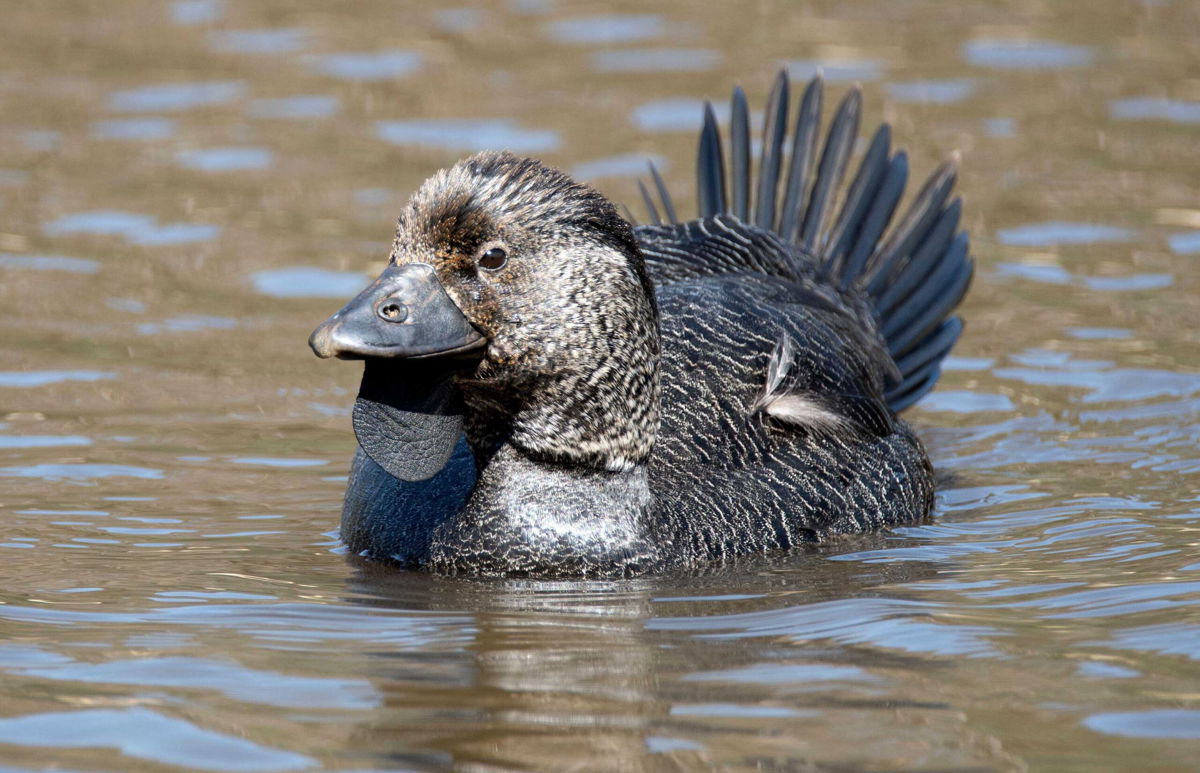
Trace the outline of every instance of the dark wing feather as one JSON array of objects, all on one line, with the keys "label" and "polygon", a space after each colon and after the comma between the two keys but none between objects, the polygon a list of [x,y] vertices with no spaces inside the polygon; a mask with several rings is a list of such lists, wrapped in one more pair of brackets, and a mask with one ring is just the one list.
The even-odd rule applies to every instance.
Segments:
[{"label": "dark wing feather", "polygon": [[[891,148],[891,130],[884,124],[875,133],[845,194],[841,191],[862,118],[862,97],[856,88],[843,98],[818,152],[823,85],[819,77],[807,83],[787,151],[789,82],[782,71],[773,84],[765,117],[757,184],[750,166],[747,103],[741,88],[733,92],[728,196],[721,135],[711,105],[706,106],[697,163],[699,219],[680,225],[661,177],[651,169],[668,226],[662,224],[651,198],[644,193],[654,225],[636,229],[650,275],[659,285],[728,273],[757,274],[788,280],[788,292],[801,287],[806,301],[856,315],[864,336],[877,338],[881,372],[888,374],[887,402],[894,412],[909,406],[934,386],[941,363],[962,332],[962,321],[952,314],[968,288],[973,272],[967,236],[959,231],[962,201],[950,197],[957,177],[954,160],[940,166],[926,182],[889,232],[908,179],[908,156]],[[781,203],[779,188],[781,176],[784,181]]]}]

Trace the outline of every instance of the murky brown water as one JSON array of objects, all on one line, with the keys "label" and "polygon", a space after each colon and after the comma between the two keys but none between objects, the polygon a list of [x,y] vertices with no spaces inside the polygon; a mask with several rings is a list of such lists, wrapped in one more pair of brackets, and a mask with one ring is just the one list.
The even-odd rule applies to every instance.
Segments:
[{"label": "murky brown water", "polygon": [[[1179,770],[1200,768],[1200,346],[1200,6],[1191,2],[777,2],[699,7],[513,0],[468,7],[318,0],[81,2],[7,3],[0,44],[0,770],[158,771],[379,770]],[[969,329],[939,390],[913,413],[945,478],[936,523],[712,574],[610,584],[467,583],[359,566],[339,552],[334,534],[353,438],[347,422],[357,368],[313,359],[304,338],[384,258],[395,211],[413,185],[475,147],[499,145],[547,158],[630,203],[643,156],[662,158],[674,189],[690,190],[696,101],[742,83],[760,106],[772,72],[785,61],[801,76],[822,65],[835,93],[862,80],[869,120],[890,120],[921,174],[957,147],[979,273],[964,312]]]}]

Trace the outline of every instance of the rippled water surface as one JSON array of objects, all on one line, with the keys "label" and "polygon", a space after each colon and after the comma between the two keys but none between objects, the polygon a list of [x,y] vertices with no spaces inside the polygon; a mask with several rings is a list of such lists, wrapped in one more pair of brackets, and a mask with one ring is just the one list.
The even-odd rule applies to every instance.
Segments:
[{"label": "rippled water surface", "polygon": [[[0,770],[146,771],[407,770],[1183,770],[1200,768],[1200,279],[1200,9],[1188,0],[1057,2],[784,2],[632,5],[525,0],[445,7],[417,3],[199,0],[106,2],[8,3],[0,37]],[[911,412],[941,473],[939,509],[930,523],[710,572],[608,584],[451,581],[360,565],[339,550],[335,530],[353,439],[348,420],[358,368],[312,358],[305,336],[384,259],[396,210],[419,180],[469,150],[500,145],[541,156],[631,203],[641,158],[656,157],[672,187],[688,198],[699,102],[741,82],[757,106],[778,67],[802,77],[823,69],[834,93],[861,81],[870,121],[889,120],[920,174],[956,148],[979,272],[964,311],[968,330],[937,391]]]}]

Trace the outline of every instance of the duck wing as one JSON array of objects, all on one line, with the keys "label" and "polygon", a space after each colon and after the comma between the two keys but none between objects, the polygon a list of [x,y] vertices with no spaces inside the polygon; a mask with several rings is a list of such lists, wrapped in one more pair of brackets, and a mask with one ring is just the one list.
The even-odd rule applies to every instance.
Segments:
[{"label": "duck wing", "polygon": [[907,154],[892,151],[889,125],[877,128],[848,186],[843,186],[860,125],[863,98],[856,87],[838,105],[823,144],[818,148],[824,88],[820,77],[810,80],[803,92],[788,143],[790,82],[783,71],[775,80],[765,115],[757,182],[750,162],[749,112],[743,91],[734,89],[731,114],[730,165],[727,173],[721,136],[711,104],[706,106],[697,159],[697,196],[700,218],[681,224],[663,178],[651,167],[655,196],[641,187],[653,224],[636,228],[650,277],[660,286],[724,274],[755,274],[777,277],[803,289],[799,302],[813,301],[857,318],[864,338],[878,342],[881,371],[885,373],[884,398],[891,411],[900,412],[930,391],[940,375],[941,363],[963,331],[962,319],[953,314],[974,275],[967,234],[958,232],[963,204],[950,196],[956,179],[955,161],[946,162],[929,177],[900,217],[894,219],[909,175]]},{"label": "duck wing", "polygon": [[[635,234],[644,254],[648,274],[657,286],[726,274],[747,273],[769,276],[791,281],[816,279],[818,264],[810,258],[789,247],[773,232],[745,222],[730,213],[720,213],[682,223],[636,227]],[[835,297],[837,293],[829,292],[829,297]]]}]

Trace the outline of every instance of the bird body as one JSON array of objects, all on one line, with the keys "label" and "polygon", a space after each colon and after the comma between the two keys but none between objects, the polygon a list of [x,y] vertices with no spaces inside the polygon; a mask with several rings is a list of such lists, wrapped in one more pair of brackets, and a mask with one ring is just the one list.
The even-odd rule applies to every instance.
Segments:
[{"label": "bird body", "polygon": [[819,81],[809,85],[802,99],[790,154],[786,154],[787,82],[781,75],[768,109],[757,187],[749,170],[746,101],[735,91],[731,167],[726,174],[719,134],[710,109],[702,134],[698,170],[701,218],[681,223],[656,172],[657,200],[645,193],[653,224],[633,228],[602,195],[535,161],[501,153],[481,153],[437,174],[418,190],[402,215],[386,274],[313,334],[317,354],[368,359],[354,422],[359,439],[343,512],[342,537],[353,550],[373,558],[444,573],[521,576],[626,576],[792,546],[925,517],[933,504],[932,470],[919,439],[896,414],[934,386],[942,359],[962,330],[952,313],[972,275],[964,236],[956,234],[961,203],[947,202],[954,175],[949,165],[936,172],[892,231],[883,236],[903,189],[907,160],[889,152],[887,130],[878,131],[840,205],[834,208],[858,125],[858,93],[843,101],[818,158]]}]

